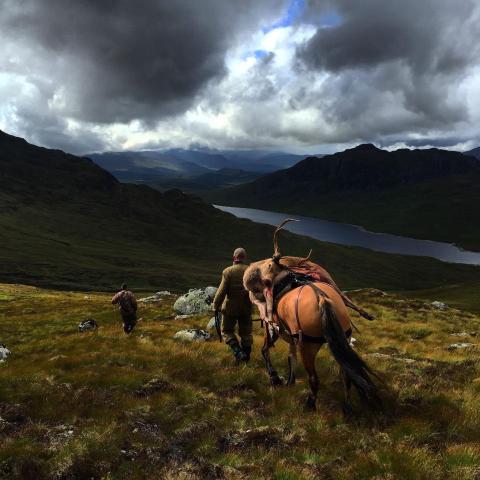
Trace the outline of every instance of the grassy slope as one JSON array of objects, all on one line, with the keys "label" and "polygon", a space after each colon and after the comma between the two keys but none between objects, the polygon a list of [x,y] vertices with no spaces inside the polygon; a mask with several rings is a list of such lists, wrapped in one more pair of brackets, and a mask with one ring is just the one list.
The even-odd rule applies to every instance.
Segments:
[{"label": "grassy slope", "polygon": [[[82,215],[70,216],[63,210],[46,213],[41,209],[25,210],[24,215],[0,215],[0,240],[2,244],[0,251],[1,277],[4,281],[65,288],[112,289],[125,279],[134,287],[178,290],[199,285],[218,282],[219,273],[230,260],[231,251],[238,245],[244,245],[250,253],[252,260],[271,256],[272,228],[237,219],[212,208],[206,212],[203,204],[198,212],[184,212],[185,216],[195,215],[188,230],[180,204],[175,203],[178,214],[184,220],[176,225],[173,218],[167,229],[153,225],[151,237],[147,237],[147,232],[132,228],[126,232],[122,231],[114,221],[107,217],[97,223]],[[329,270],[342,288],[374,287],[388,290],[433,288],[453,284],[479,282],[480,268],[442,263],[433,259],[376,253],[367,250],[324,243],[285,232],[280,240],[284,254],[306,255],[311,247],[314,251],[313,258]],[[189,201],[186,208],[191,210],[192,205]]]},{"label": "grassy slope", "polygon": [[[437,311],[422,302],[368,291],[353,293],[355,300],[379,316],[374,323],[356,319],[362,334],[356,334],[358,352],[384,377],[390,393],[383,393],[389,415],[374,418],[355,405],[358,415],[352,423],[345,422],[340,412],[341,388],[336,367],[325,347],[317,363],[321,381],[317,413],[305,413],[302,405],[308,389],[302,367],[298,368],[299,380],[295,388],[270,389],[260,356],[260,329],[256,323],[254,358],[248,367],[235,367],[224,344],[214,342],[186,346],[172,340],[173,333],[184,326],[205,326],[208,316],[179,321],[172,319],[171,299],[159,306],[141,306],[142,321],[131,338],[124,335],[105,294],[62,293],[19,286],[0,285],[0,337],[14,353],[0,369],[0,478],[58,478],[153,479],[250,478],[299,479],[330,478],[350,480],[367,478],[386,479],[475,479],[480,469],[480,372],[477,351],[448,352],[447,345],[461,340],[478,344],[477,336],[461,339],[450,334],[466,331],[480,332],[480,316],[455,310]],[[100,324],[98,332],[77,334],[76,323],[92,314]],[[287,345],[279,342],[271,357],[283,371],[286,366]],[[142,386],[155,379],[156,388],[142,392]]]}]

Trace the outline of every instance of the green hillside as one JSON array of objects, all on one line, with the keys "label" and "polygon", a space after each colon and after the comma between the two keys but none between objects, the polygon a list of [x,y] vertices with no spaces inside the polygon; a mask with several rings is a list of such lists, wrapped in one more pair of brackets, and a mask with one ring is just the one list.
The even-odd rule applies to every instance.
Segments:
[{"label": "green hillside", "polygon": [[480,161],[458,153],[434,149],[424,150],[387,152],[367,145],[322,158],[309,158],[292,167],[261,178],[248,184],[204,194],[204,198],[221,205],[238,206],[293,213],[360,225],[370,230],[421,238],[456,243],[467,249],[480,250],[480,225],[478,221],[478,206],[480,202]]},{"label": "green hillside", "polygon": [[[252,260],[268,257],[272,252],[272,227],[238,219],[179,191],[159,192],[147,187],[121,183],[89,160],[33,146],[21,139],[0,134],[0,265],[1,281],[67,288],[112,289],[125,280],[136,288],[181,289],[218,282],[221,269],[229,263],[233,249],[239,245],[246,246]],[[460,265],[450,265],[430,259],[377,253],[357,248],[337,246],[286,233],[282,237],[282,248],[285,254],[304,256],[312,247],[314,259],[328,268],[343,288],[374,287],[384,289],[419,289],[479,281],[479,268]]]}]

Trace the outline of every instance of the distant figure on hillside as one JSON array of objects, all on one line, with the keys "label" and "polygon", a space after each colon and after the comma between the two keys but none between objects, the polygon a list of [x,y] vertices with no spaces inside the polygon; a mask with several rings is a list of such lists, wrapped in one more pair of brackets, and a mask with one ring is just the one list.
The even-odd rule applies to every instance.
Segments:
[{"label": "distant figure on hillside", "polygon": [[111,303],[114,305],[118,304],[121,316],[122,316],[124,332],[129,335],[133,330],[137,322],[137,302],[133,292],[129,291],[126,284],[122,284],[120,291],[113,296]]},{"label": "distant figure on hillside", "polygon": [[[213,309],[216,311],[220,310],[223,315],[222,328],[222,334],[225,341],[231,348],[235,357],[238,362],[248,362],[251,354],[253,340],[252,331],[252,304],[250,301],[248,291],[245,290],[243,284],[243,275],[248,266],[246,263],[247,257],[245,249],[241,248],[237,248],[233,254],[233,265],[225,269],[222,274],[222,279],[213,302]],[[235,332],[235,327],[238,323],[238,332],[241,339],[241,347]]]}]

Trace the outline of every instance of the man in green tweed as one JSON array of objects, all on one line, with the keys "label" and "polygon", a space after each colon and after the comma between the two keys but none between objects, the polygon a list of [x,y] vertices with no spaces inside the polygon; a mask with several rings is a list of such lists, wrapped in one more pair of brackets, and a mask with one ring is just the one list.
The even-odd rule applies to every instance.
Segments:
[{"label": "man in green tweed", "polygon": [[[222,327],[222,335],[224,340],[231,348],[235,357],[238,362],[248,362],[250,359],[253,341],[252,330],[252,305],[250,301],[248,292],[243,285],[243,275],[248,266],[246,263],[247,257],[245,249],[241,248],[236,248],[233,254],[233,265],[228,267],[223,271],[220,285],[216,293],[213,303],[213,309],[216,311],[220,310],[223,316]],[[235,330],[237,325],[241,343],[239,343]]]}]

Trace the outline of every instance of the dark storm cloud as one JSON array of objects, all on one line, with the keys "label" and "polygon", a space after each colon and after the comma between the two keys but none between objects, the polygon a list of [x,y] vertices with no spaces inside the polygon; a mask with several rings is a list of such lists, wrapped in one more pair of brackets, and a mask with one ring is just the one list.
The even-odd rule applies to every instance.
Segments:
[{"label": "dark storm cloud", "polygon": [[312,0],[304,20],[321,19],[322,15],[334,11],[340,19],[339,24],[331,28],[319,28],[313,37],[297,51],[298,57],[308,69],[325,72],[330,75],[329,100],[326,100],[326,111],[331,121],[342,122],[353,122],[367,116],[375,117],[388,99],[412,115],[394,115],[395,107],[391,109],[394,118],[388,121],[370,125],[373,129],[368,131],[368,125],[364,125],[362,136],[374,136],[384,129],[386,133],[401,132],[405,129],[424,129],[447,127],[468,118],[468,111],[465,103],[455,96],[455,90],[473,65],[477,63],[480,52],[480,6],[477,0],[408,0],[396,1],[374,0]]},{"label": "dark storm cloud", "polygon": [[207,82],[224,75],[224,58],[226,49],[238,40],[237,34],[259,27],[259,22],[275,17],[283,3],[279,0],[256,1],[244,0],[240,3],[235,0],[80,0],[73,1],[56,0],[2,0],[0,4],[0,26],[3,36],[14,40],[25,56],[30,55],[44,60],[44,72],[54,77],[57,85],[62,87],[61,103],[64,114],[79,120],[101,123],[124,122],[139,118],[148,123],[164,116],[180,112],[188,107],[192,99]]},{"label": "dark storm cloud", "polygon": [[473,0],[454,1],[450,0],[409,0],[395,1],[373,0],[336,0],[311,3],[311,8],[334,8],[341,18],[341,24],[334,28],[320,28],[303,51],[303,57],[311,65],[333,71],[339,71],[351,68],[374,67],[380,64],[399,60],[409,65],[413,71],[447,73],[461,69],[475,57],[475,52],[470,48],[477,43],[475,37],[480,31],[475,25],[476,20],[474,16],[476,4]]}]

